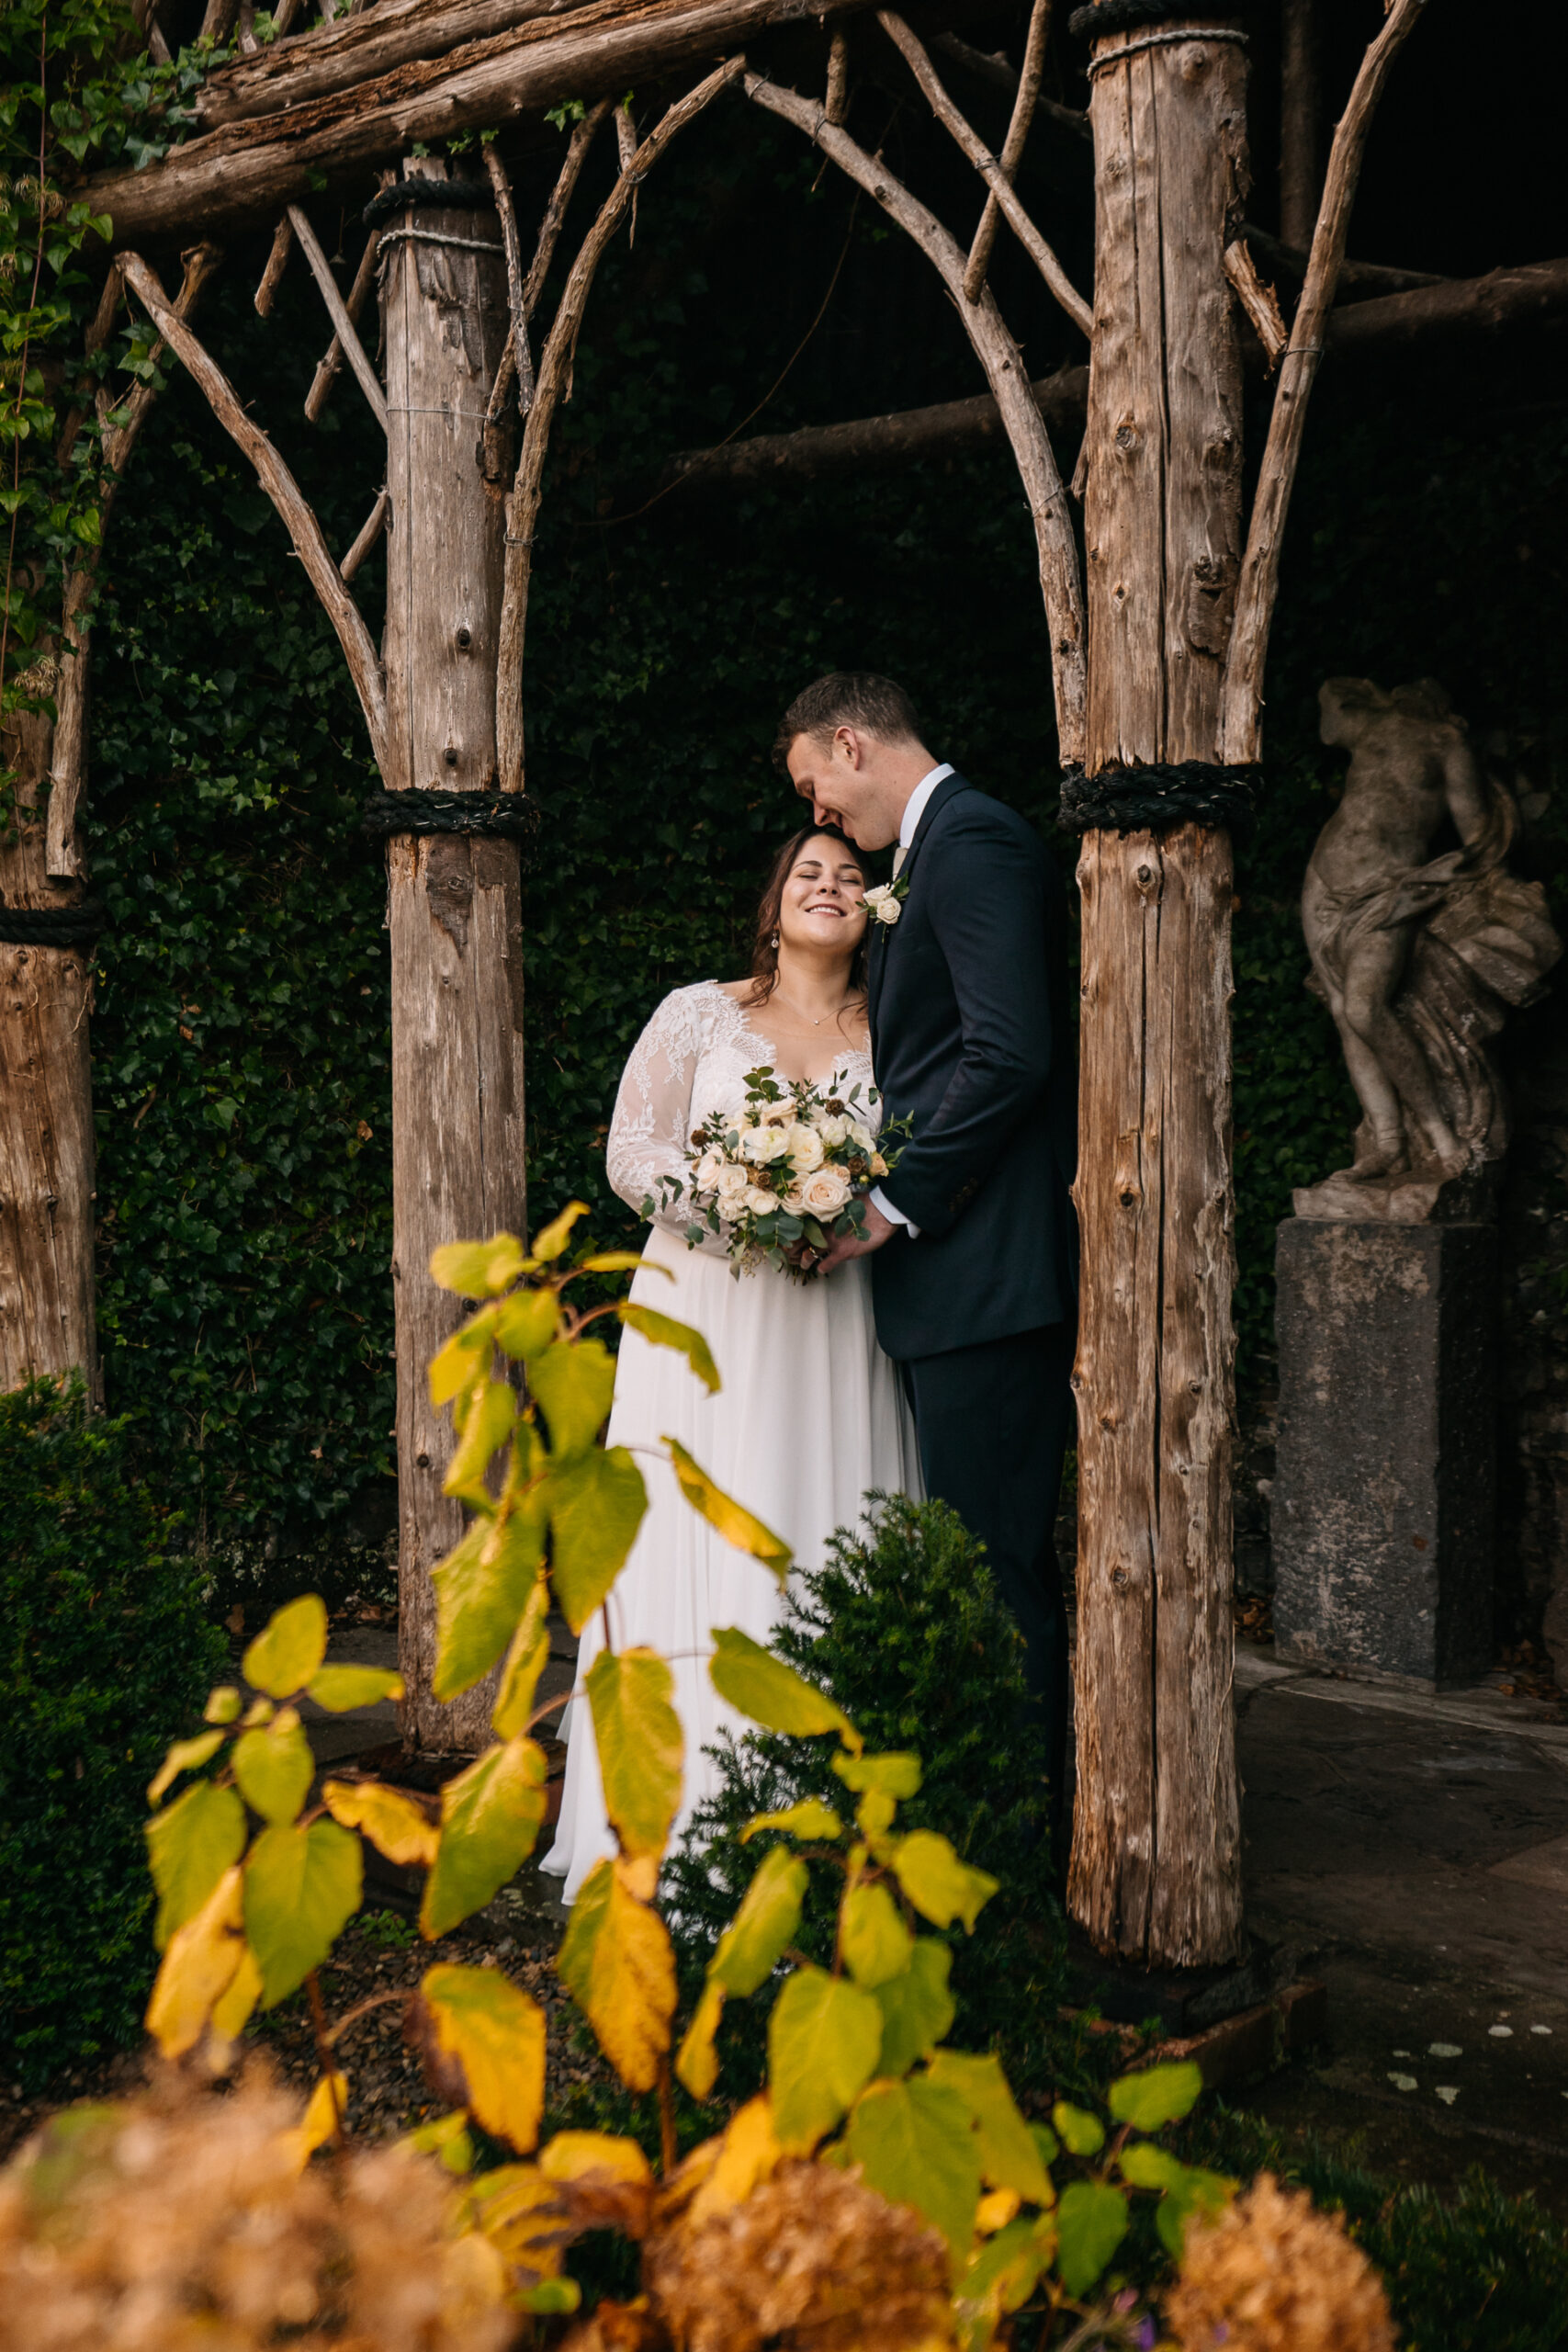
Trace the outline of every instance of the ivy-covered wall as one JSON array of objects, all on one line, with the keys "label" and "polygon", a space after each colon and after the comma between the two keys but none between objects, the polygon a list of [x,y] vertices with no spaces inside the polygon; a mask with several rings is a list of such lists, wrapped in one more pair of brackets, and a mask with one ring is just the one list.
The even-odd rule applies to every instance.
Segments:
[{"label": "ivy-covered wall", "polygon": [[[846,256],[827,322],[757,428],[974,390],[959,338],[904,254],[836,189],[808,197],[817,164],[754,119],[716,152],[692,141],[644,195],[637,244],[602,270],[558,443],[537,563],[526,679],[531,785],[543,818],[525,892],[531,1198],[539,1216],[575,1193],[593,1202],[600,1233],[633,1228],[604,1186],[602,1146],[620,1065],[640,1023],[667,988],[733,967],[761,874],[796,811],[766,760],[776,712],[810,675],[834,665],[886,669],[910,684],[933,749],[1048,826],[1056,790],[1044,640],[1028,516],[1006,456],[701,505],[677,493],[626,523],[662,453],[728,432],[774,381]],[[98,645],[91,827],[96,878],[111,909],[95,1021],[104,1344],[110,1409],[133,1414],[159,1477],[183,1497],[229,1600],[307,1544],[350,1577],[389,1524],[392,1491],[388,989],[379,852],[356,831],[370,763],[337,650],[266,504],[186,381],[173,378],[112,529]],[[1524,861],[1568,901],[1567,697],[1548,650],[1562,637],[1562,454],[1555,419],[1453,401],[1423,415],[1378,379],[1327,380],[1311,427],[1269,673],[1268,808],[1240,866],[1235,925],[1240,1376],[1252,1419],[1269,1390],[1272,1234],[1292,1186],[1343,1162],[1354,1113],[1325,1012],[1307,993],[1294,898],[1341,763],[1315,742],[1315,687],[1325,674],[1438,675],[1526,796]],[[324,334],[313,296],[295,279],[267,326],[248,307],[261,253],[235,252],[202,327],[296,466],[334,546],[352,537],[380,481],[372,430],[346,375],[314,440],[298,412]],[[1536,1351],[1562,1358],[1563,1280],[1549,1237],[1566,1193],[1551,1173],[1528,1217]],[[756,270],[748,237],[708,246],[728,216],[804,219],[776,276]],[[358,588],[375,623],[382,572],[373,560]]]}]

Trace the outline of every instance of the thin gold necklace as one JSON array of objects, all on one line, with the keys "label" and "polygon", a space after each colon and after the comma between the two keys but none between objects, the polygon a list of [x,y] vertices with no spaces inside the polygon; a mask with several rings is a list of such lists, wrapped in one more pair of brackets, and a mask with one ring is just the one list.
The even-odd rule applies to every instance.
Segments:
[{"label": "thin gold necklace", "polygon": [[[818,1027],[830,1016],[813,1017],[794,1002],[775,978],[774,992],[789,1008],[796,1012],[799,1017],[807,1019],[815,1027]],[[852,1000],[847,997],[836,1010],[832,1018],[836,1019],[840,1017]]]}]

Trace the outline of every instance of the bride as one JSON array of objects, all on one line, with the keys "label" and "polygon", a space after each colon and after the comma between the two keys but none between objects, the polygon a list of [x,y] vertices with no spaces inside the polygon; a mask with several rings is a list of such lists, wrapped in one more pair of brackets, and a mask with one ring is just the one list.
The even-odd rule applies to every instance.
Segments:
[{"label": "bride", "polygon": [[[688,1217],[678,1205],[657,1215],[630,1296],[696,1327],[707,1339],[724,1385],[712,1396],[677,1353],[623,1332],[608,1443],[654,1446],[674,1435],[718,1483],[784,1540],[803,1565],[819,1565],[833,1530],[857,1522],[867,1488],[921,1494],[914,1425],[893,1365],[878,1347],[873,1324],[868,1259],[852,1259],[827,1279],[796,1280],[768,1268],[736,1278],[719,1236],[690,1250],[683,1237]],[[731,983],[705,980],[666,996],[637,1042],[622,1078],[607,1146],[607,1171],[617,1194],[640,1213],[663,1175],[684,1179],[690,1135],[715,1110],[743,1105],[747,1073],[766,1068],[784,1080],[870,1084],[863,862],[836,829],[810,828],[787,843],[775,861],[759,909],[750,978]],[[722,1731],[746,1727],[713,1690],[705,1668],[712,1628],[736,1626],[766,1643],[782,1610],[774,1576],[728,1544],[685,1504],[668,1465],[639,1454],[650,1506],[607,1606],[615,1645],[650,1645],[671,1658],[685,1739],[685,1785],[673,1839],[717,1778],[704,1749]],[[573,1703],[558,1838],[542,1869],[564,1879],[568,1905],[598,1859],[614,1853],[588,1708]],[[597,1611],[581,1636],[578,1684],[604,1645],[604,1614]]]}]

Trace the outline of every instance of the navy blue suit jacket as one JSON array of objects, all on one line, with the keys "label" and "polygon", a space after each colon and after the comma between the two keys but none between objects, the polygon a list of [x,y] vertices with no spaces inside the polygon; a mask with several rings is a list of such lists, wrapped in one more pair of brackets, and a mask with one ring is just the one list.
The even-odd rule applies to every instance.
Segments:
[{"label": "navy blue suit jacket", "polygon": [[954,773],[932,792],[902,870],[908,885],[896,925],[874,925],[870,948],[869,1012],[875,1074],[887,1118],[913,1117],[913,1136],[882,1191],[921,1230],[918,1240],[897,1232],[872,1259],[878,1340],[890,1358],[908,1361],[1071,1319],[1076,1310],[1076,1225],[1068,1193],[1076,1156],[1075,1090],[1066,1009],[1066,914],[1061,878],[1032,825]]}]

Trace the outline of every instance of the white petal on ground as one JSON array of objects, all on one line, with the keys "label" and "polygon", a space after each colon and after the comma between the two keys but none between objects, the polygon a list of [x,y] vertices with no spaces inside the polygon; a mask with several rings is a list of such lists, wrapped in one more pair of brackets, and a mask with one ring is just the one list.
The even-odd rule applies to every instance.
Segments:
[{"label": "white petal on ground", "polygon": [[1509,2025],[1495,2024],[1488,2029],[1489,2035],[1493,2038],[1502,2039],[1513,2037],[1513,2030]]},{"label": "white petal on ground", "polygon": [[1435,2041],[1428,2046],[1428,2054],[1442,2059],[1461,2057],[1463,2053],[1461,2046]]},{"label": "white petal on ground", "polygon": [[1458,2086],[1436,2086],[1436,2096],[1447,2105],[1451,2106],[1460,2095]]},{"label": "white petal on ground", "polygon": [[1418,2088],[1416,2077],[1403,2073],[1391,2071],[1387,2077],[1399,2091],[1406,2092]]}]

